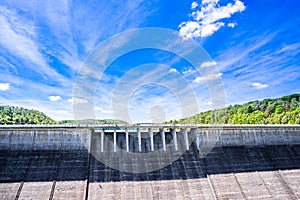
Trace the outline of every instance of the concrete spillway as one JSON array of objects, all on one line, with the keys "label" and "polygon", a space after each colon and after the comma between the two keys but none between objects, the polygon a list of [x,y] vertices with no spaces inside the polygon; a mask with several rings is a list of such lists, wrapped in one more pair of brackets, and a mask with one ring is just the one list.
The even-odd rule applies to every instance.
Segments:
[{"label": "concrete spillway", "polygon": [[[171,199],[190,199],[275,199],[295,199],[300,198],[300,126],[186,126],[150,125],[148,126],[92,126],[88,127],[62,126],[34,126],[30,127],[14,126],[4,126],[0,128],[0,199],[127,199]],[[125,157],[126,152],[141,154],[146,158],[147,152],[154,152],[159,151],[167,153],[162,153],[153,158],[154,162],[164,162],[166,158],[176,154],[176,160],[160,169],[153,170],[146,170],[140,173],[131,173],[139,170],[140,160],[133,158],[131,162],[126,162]],[[106,165],[112,162],[118,164],[119,169]],[[146,162],[146,168],[153,164],[152,160]],[[200,154],[206,151],[204,147],[209,148],[205,154]],[[97,157],[105,154],[102,160]]]}]

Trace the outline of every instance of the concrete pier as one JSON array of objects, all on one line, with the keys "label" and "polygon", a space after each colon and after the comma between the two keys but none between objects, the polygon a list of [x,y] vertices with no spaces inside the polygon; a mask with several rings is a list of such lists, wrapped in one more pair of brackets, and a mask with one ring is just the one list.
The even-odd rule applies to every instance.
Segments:
[{"label": "concrete pier", "polygon": [[138,147],[140,152],[142,151],[142,147],[141,144],[142,146],[141,133],[140,128],[137,128],[138,142]]},{"label": "concrete pier", "polygon": [[125,137],[126,141],[126,151],[129,152],[129,137],[128,128],[125,128],[125,132],[126,136],[125,135],[126,139]]},{"label": "concrete pier", "polygon": [[101,129],[101,143],[100,144],[101,148],[101,152],[105,151],[104,150],[104,129]]},{"label": "concrete pier", "polygon": [[[181,126],[169,125],[122,125],[114,126],[109,125],[105,126],[0,126],[0,199],[143,199],[285,199],[300,199],[300,126],[263,126],[212,126],[190,125]],[[166,152],[171,149],[175,149],[175,143],[179,151],[183,147],[185,152],[170,165],[156,171],[141,173],[131,173],[118,171],[105,165],[88,152],[96,151],[111,156],[111,162],[122,162],[122,151],[142,154],[159,150]],[[203,157],[199,157],[199,148],[206,145],[205,141],[211,141],[210,135],[218,139],[209,153]],[[134,169],[139,164],[139,160],[134,160],[126,167]],[[198,139],[193,141],[192,135],[196,135]],[[160,161],[164,159],[163,155],[156,160]]]},{"label": "concrete pier", "polygon": [[188,134],[186,129],[181,129],[181,130],[184,135],[184,139],[187,151],[188,149],[189,151],[189,145]]},{"label": "concrete pier", "polygon": [[116,129],[114,129],[113,138],[114,152],[118,151],[117,150],[117,134]]},{"label": "concrete pier", "polygon": [[153,128],[149,128],[148,131],[150,139],[151,152],[152,151],[154,151],[154,143],[153,132]]},{"label": "concrete pier", "polygon": [[175,151],[179,150],[178,149],[177,136],[177,134],[176,129],[171,129],[171,132],[173,139]]},{"label": "concrete pier", "polygon": [[166,143],[165,136],[165,132],[163,128],[160,128],[160,132],[162,140],[163,150],[166,151]]}]

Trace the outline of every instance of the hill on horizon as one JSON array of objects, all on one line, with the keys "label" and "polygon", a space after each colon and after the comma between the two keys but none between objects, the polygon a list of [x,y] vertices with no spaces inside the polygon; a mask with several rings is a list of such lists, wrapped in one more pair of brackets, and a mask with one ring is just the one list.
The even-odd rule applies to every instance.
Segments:
[{"label": "hill on horizon", "polygon": [[[291,94],[293,95],[284,96],[279,98],[259,100],[248,102],[241,105],[232,105],[219,109],[206,111],[187,118],[165,122],[167,124],[300,124],[300,94]],[[0,106],[0,124],[2,125],[45,124],[64,124],[69,125],[96,124],[129,124],[126,122],[121,120],[107,119],[95,119],[73,120],[67,120],[55,121],[42,112],[36,110],[19,107],[9,106]]]},{"label": "hill on horizon", "polygon": [[46,115],[42,112],[36,110],[23,108],[22,107],[8,106],[0,106],[0,124],[3,125],[15,125],[36,124],[58,124],[57,122]]},{"label": "hill on horizon", "polygon": [[241,105],[231,105],[225,108],[213,110],[206,111],[187,118],[176,120],[172,120],[165,123],[170,124],[300,124],[300,94],[291,94],[293,95],[284,96],[279,98],[259,100],[248,102]]},{"label": "hill on horizon", "polygon": [[72,125],[93,124],[127,124],[127,122],[121,120],[105,119],[95,119],[73,120],[62,120],[58,121],[54,120],[42,112],[32,109],[28,109],[20,107],[11,106],[5,105],[7,106],[0,106],[0,125],[16,125],[37,124],[37,125],[44,124],[65,124]]}]

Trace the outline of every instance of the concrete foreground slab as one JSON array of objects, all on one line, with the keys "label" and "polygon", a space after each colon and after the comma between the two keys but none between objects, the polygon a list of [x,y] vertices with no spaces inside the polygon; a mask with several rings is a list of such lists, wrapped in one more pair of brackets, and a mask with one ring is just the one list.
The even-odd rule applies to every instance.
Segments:
[{"label": "concrete foreground slab", "polygon": [[300,170],[286,170],[282,171],[256,172],[209,175],[205,178],[181,180],[140,181],[118,182],[106,182],[92,183],[88,184],[87,181],[40,182],[12,183],[0,183],[0,199],[68,199],[81,200],[86,199],[96,200],[103,199],[107,200],[128,199],[176,199],[180,200],[191,199],[201,199],[205,200],[218,199],[251,199],[255,200],[276,199],[280,200],[285,199],[292,199],[290,200],[300,199]]}]

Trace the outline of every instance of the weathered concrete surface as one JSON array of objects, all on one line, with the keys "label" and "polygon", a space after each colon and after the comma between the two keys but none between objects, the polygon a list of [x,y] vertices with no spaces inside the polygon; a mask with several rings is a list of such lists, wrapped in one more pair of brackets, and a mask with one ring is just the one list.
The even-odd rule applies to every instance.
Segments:
[{"label": "weathered concrete surface", "polygon": [[[299,187],[295,187],[296,184],[300,185],[300,170],[288,170],[286,171],[241,173],[231,174],[210,175],[206,178],[191,179],[183,180],[171,180],[136,182],[121,182],[99,183],[94,183],[90,185],[89,198],[94,199],[183,199],[205,199],[209,200],[214,199],[259,199],[263,200],[268,199],[299,199],[300,190]],[[293,183],[286,182],[285,179],[293,173]],[[274,175],[279,176],[279,172],[283,176],[274,179]]]},{"label": "weathered concrete surface", "polygon": [[[196,142],[192,143],[189,150],[169,166],[153,172],[135,174],[122,172],[109,168],[90,155],[87,148],[93,148],[97,143],[90,141],[94,133],[86,128],[81,127],[81,129],[56,127],[30,128],[24,130],[20,126],[17,130],[11,129],[0,129],[0,199],[149,199],[300,199],[300,134],[298,126],[278,127],[274,126],[265,128],[261,127],[248,127],[229,127],[223,128],[215,127],[216,134],[221,138],[212,151],[203,158],[199,158]],[[155,135],[154,140],[155,149],[163,148],[160,135]],[[120,133],[117,142],[118,146],[125,149],[124,133]],[[137,140],[131,137],[130,144],[130,151],[138,151]],[[204,128],[198,131],[203,139],[212,130]],[[150,140],[144,139],[143,151],[150,151]],[[170,143],[173,135],[166,131],[166,142]],[[109,146],[105,150],[110,151]],[[114,153],[112,148],[110,153]]]},{"label": "weathered concrete surface", "polygon": [[[160,170],[148,173],[138,174],[122,173],[107,167],[92,157],[88,163],[88,153],[70,151],[54,152],[49,154],[37,151],[26,152],[10,153],[8,160],[1,164],[3,169],[0,176],[0,199],[13,199],[17,196],[21,199],[85,199],[86,195],[91,199],[172,199],[211,199],[215,196],[219,199],[294,199],[298,199],[300,194],[300,145],[284,145],[282,146],[254,147],[215,147],[212,152],[202,159],[197,159],[197,154],[191,150],[187,152],[170,166]],[[34,162],[38,160],[42,162]]]},{"label": "weathered concrete surface", "polygon": [[7,183],[3,182],[5,183],[0,183],[0,199],[14,199],[18,196],[19,190],[21,191],[22,187],[21,188],[22,183],[18,182],[12,183]]},{"label": "weathered concrete surface", "polygon": [[53,182],[24,182],[22,188],[20,192],[19,199],[35,199],[44,200],[48,200],[51,194],[52,186],[53,186]]},{"label": "weathered concrete surface", "polygon": [[[203,199],[207,200],[216,199],[258,199],[262,200],[269,199],[279,199],[277,200],[288,199],[295,200],[300,198],[300,178],[300,170],[286,170],[282,171],[258,172],[243,173],[209,175],[205,178],[178,180],[142,181],[118,182],[108,182],[90,183],[88,191],[88,199],[98,200],[99,199],[156,199],[163,199],[167,200],[172,199],[196,199],[194,200]],[[61,182],[56,186],[52,198],[49,194],[49,187],[48,182],[44,183],[36,182],[27,184],[27,189],[24,188],[20,191],[18,199],[50,199],[81,199],[85,199],[86,191],[84,187],[85,183],[82,181],[68,181]],[[0,199],[15,199],[19,189],[20,183],[2,183],[0,187],[1,194]],[[31,185],[31,192],[28,191]]]},{"label": "weathered concrete surface", "polygon": [[53,198],[54,199],[85,199],[86,194],[87,182],[88,181],[58,181],[60,182],[56,182],[55,187]]}]

